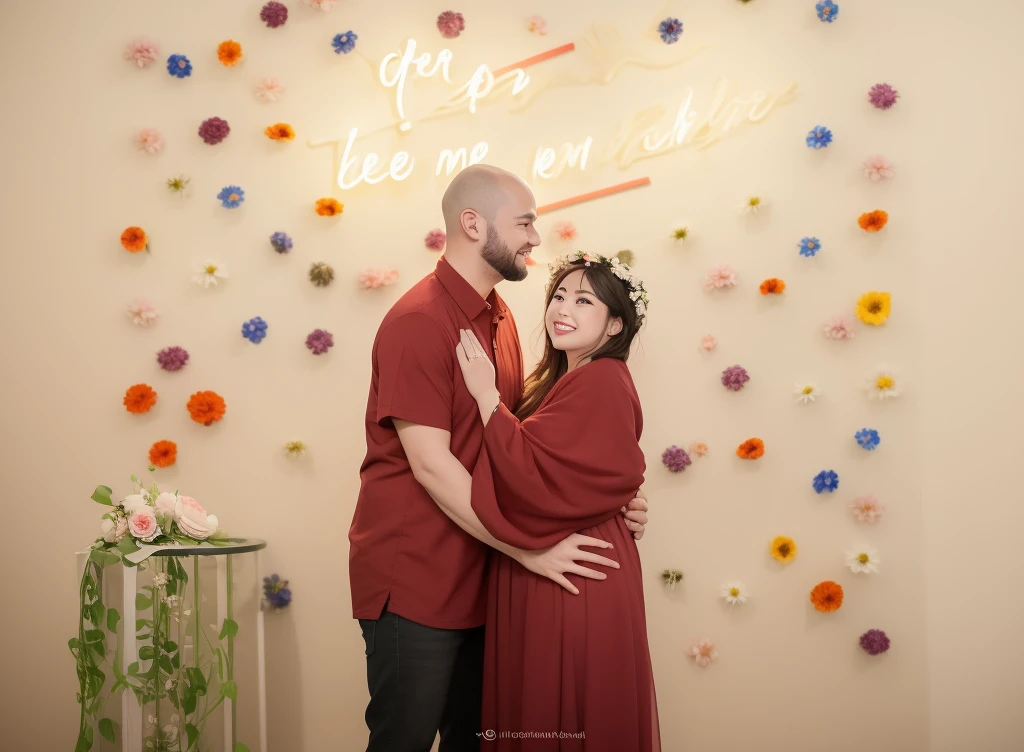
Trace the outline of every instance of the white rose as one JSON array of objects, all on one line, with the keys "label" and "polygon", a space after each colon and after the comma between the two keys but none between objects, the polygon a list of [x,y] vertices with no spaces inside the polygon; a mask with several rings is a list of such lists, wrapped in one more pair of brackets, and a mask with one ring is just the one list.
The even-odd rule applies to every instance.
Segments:
[{"label": "white rose", "polygon": [[147,505],[145,496],[142,494],[132,494],[121,500],[121,505],[124,509],[126,514],[130,516],[135,510],[143,506]]},{"label": "white rose", "polygon": [[162,515],[173,516],[175,504],[177,497],[174,493],[164,492],[158,495],[155,501],[155,509],[157,514]]},{"label": "white rose", "polygon": [[115,542],[115,534],[116,526],[113,520],[105,517],[101,522],[101,533],[105,542],[110,543]]},{"label": "white rose", "polygon": [[218,522],[216,517],[207,514],[205,510],[195,499],[185,496],[179,496],[175,504],[174,511],[174,520],[185,535],[201,540],[205,539],[215,532]]}]

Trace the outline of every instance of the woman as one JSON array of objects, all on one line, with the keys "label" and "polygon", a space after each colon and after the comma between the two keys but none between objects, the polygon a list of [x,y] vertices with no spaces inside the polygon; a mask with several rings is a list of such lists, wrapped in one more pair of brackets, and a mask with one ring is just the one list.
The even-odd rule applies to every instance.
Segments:
[{"label": "woman", "polygon": [[458,355],[468,389],[478,402],[485,425],[485,443],[474,470],[472,504],[483,525],[499,540],[523,549],[547,548],[575,531],[607,541],[614,547],[601,552],[620,564],[605,580],[578,578],[578,595],[534,574],[505,555],[492,551],[486,639],[482,728],[485,750],[586,750],[590,752],[656,752],[661,749],[655,690],[647,639],[641,568],[635,541],[619,513],[642,484],[645,464],[639,442],[642,426],[641,406],[626,364],[632,342],[646,314],[647,296],[641,282],[619,260],[578,252],[553,262],[544,321],[548,335],[542,360],[526,382],[524,397],[514,414],[499,401],[492,365],[472,332],[464,329]]}]

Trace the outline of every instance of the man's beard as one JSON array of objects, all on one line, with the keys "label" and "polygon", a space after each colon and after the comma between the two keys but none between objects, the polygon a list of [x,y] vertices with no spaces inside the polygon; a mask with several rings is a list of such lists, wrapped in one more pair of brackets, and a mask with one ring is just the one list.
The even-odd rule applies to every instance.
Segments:
[{"label": "man's beard", "polygon": [[508,247],[498,236],[496,229],[488,225],[486,240],[480,256],[507,281],[520,281],[528,277],[528,269],[519,267],[516,262],[517,254]]}]

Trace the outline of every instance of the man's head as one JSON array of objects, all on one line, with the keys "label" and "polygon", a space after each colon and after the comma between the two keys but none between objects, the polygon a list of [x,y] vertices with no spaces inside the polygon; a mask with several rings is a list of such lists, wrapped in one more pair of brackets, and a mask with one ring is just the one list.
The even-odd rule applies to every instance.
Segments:
[{"label": "man's head", "polygon": [[447,244],[446,255],[455,256],[471,252],[484,261],[499,278],[514,281],[524,280],[528,273],[526,259],[532,249],[542,242],[534,226],[537,216],[535,202],[532,192],[523,180],[514,174],[489,165],[477,164],[462,170],[452,181],[442,198],[442,210],[446,226]]}]

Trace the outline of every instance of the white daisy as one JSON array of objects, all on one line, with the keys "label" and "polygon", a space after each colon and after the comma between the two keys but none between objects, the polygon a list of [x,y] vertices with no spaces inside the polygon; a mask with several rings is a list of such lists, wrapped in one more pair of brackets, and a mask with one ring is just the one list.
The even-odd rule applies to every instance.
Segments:
[{"label": "white daisy", "polygon": [[747,197],[741,206],[742,211],[749,214],[755,214],[764,207],[764,202],[761,196],[756,195],[752,195]]},{"label": "white daisy", "polygon": [[866,549],[866,550],[855,552],[847,552],[847,566],[855,573],[878,573],[878,565],[880,562],[880,556],[876,549]]},{"label": "white daisy", "polygon": [[796,384],[794,393],[798,402],[804,404],[808,404],[813,402],[821,395],[821,391],[812,383],[800,384]]},{"label": "white daisy", "polygon": [[867,377],[866,386],[870,398],[882,400],[897,397],[902,394],[903,386],[898,369],[885,364],[881,364]]},{"label": "white daisy", "polygon": [[748,599],[749,595],[744,585],[736,582],[732,582],[725,585],[722,590],[721,594],[728,604],[732,605],[745,603]]},{"label": "white daisy", "polygon": [[197,266],[193,278],[194,282],[207,288],[218,285],[219,281],[228,278],[228,273],[224,265],[214,260],[209,260]]}]

